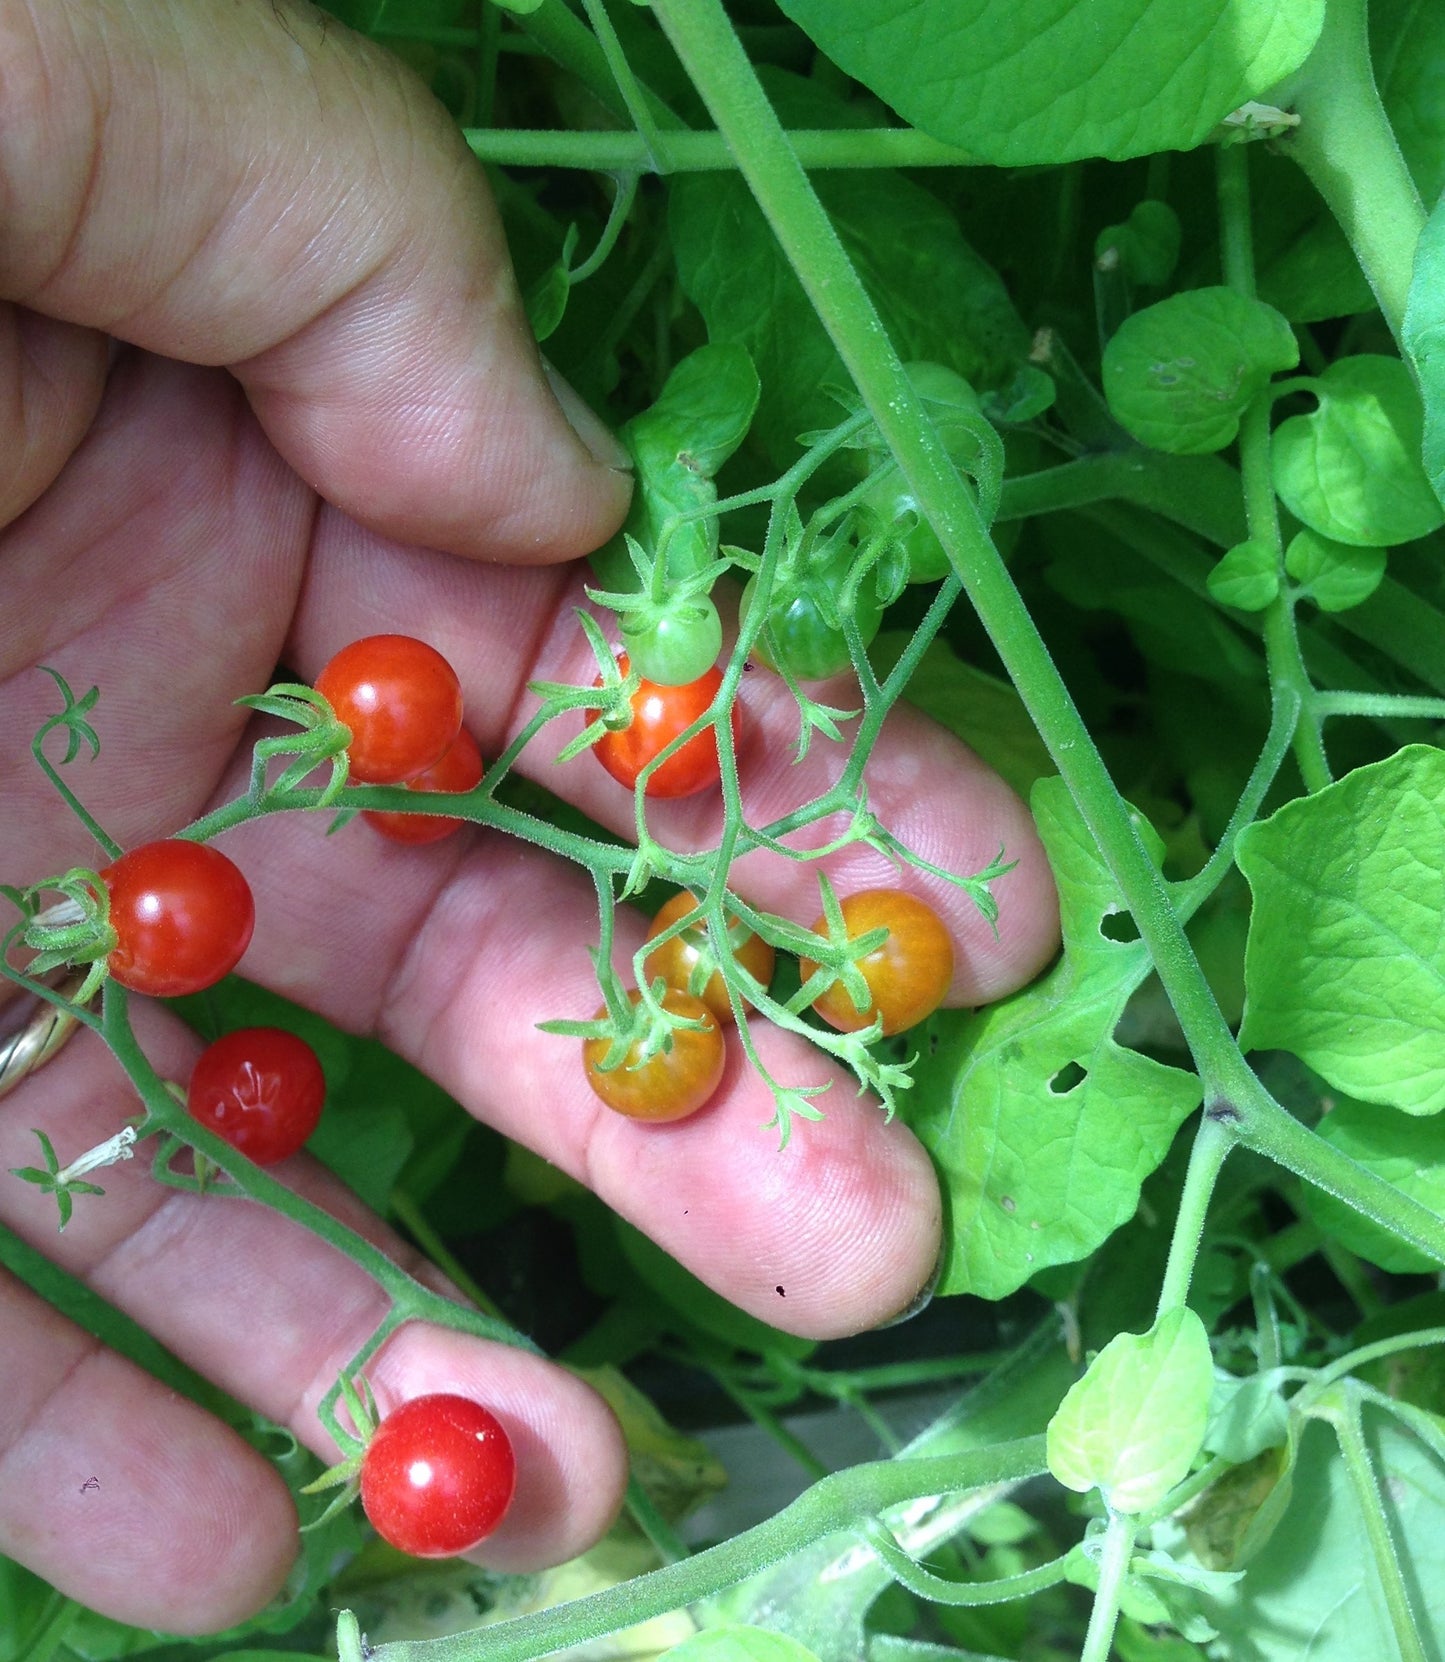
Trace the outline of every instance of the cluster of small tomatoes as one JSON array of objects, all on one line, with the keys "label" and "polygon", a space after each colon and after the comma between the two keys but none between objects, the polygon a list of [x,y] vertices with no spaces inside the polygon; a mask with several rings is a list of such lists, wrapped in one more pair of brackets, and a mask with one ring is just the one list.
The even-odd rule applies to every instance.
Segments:
[{"label": "cluster of small tomatoes", "polygon": [[[467,1398],[442,1395],[412,1399],[381,1421],[352,1462],[366,1513],[385,1540],[416,1556],[450,1555],[473,1547],[502,1521],[515,1486],[515,1463],[508,1435],[489,1410]],[[176,996],[208,988],[237,966],[251,939],[256,914],[250,888],[234,862],[209,845],[178,838],[137,845],[100,872],[114,941],[105,968],[120,985],[154,996]],[[348,775],[358,783],[402,785],[417,792],[464,792],[478,785],[485,771],[477,745],[465,728],[459,677],[441,654],[408,636],[382,635],[353,642],[327,664],[314,684],[349,733]],[[706,928],[693,895],[683,890],[657,913],[648,936],[659,941],[643,962],[650,984],[661,984],[661,1007],[678,1022],[658,1048],[637,1037],[620,1059],[608,1037],[583,1041],[583,1065],[590,1086],[607,1106],[633,1119],[663,1123],[691,1115],[715,1093],[726,1067],[724,1029],[736,1016]],[[319,1123],[327,1085],[316,1053],[298,1035],[270,1026],[229,1032],[206,1048],[194,1067],[185,1097],[189,1113],[258,1165],[273,1164],[299,1151]],[[886,929],[882,944],[854,959],[869,996],[861,1008],[837,979],[813,1001],[815,1011],[839,1031],[858,1031],[878,1021],[885,1035],[911,1027],[939,1005],[952,979],[953,953],[948,933],[929,907],[903,890],[873,889],[844,898],[840,908],[849,939]],[[723,679],[715,666],[689,684],[665,687],[642,679],[630,699],[630,720],[601,734],[593,753],[612,776],[631,789],[646,766],[711,708]],[[648,775],[647,795],[680,798],[719,785],[720,767],[715,731],[704,727]],[[436,841],[465,823],[448,815],[365,811],[362,817],[387,838],[412,845]],[[726,949],[751,981],[765,990],[774,971],[774,947],[733,919]],[[799,964],[805,983],[818,967],[804,957]],[[731,715],[735,744],[739,736],[736,704]]]}]

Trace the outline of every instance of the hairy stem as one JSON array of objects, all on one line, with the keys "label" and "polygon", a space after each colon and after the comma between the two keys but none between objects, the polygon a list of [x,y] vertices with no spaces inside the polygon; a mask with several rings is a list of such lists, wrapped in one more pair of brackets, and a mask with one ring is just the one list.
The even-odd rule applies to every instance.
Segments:
[{"label": "hairy stem", "polygon": [[887,1461],[859,1465],[824,1478],[771,1519],[683,1561],[578,1600],[474,1632],[430,1640],[383,1644],[371,1650],[369,1662],[525,1662],[604,1636],[715,1594],[840,1529],[850,1528],[898,1503],[927,1496],[961,1492],[1044,1472],[1044,1437],[1037,1436],[955,1456]]}]

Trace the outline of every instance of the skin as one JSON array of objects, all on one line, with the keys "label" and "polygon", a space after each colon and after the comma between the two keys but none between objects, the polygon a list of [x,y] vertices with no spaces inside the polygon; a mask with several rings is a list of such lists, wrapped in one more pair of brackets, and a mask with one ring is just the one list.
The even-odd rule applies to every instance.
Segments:
[{"label": "skin", "polygon": [[[446,117],[397,63],[303,6],[260,0],[0,0],[0,877],[21,884],[96,858],[92,845],[28,760],[28,737],[55,707],[45,662],[81,689],[98,684],[103,761],[71,776],[122,846],[168,834],[240,786],[253,734],[232,699],[266,685],[279,658],[307,678],[349,639],[387,629],[425,637],[456,665],[484,755],[526,720],[528,679],[593,679],[572,611],[582,589],[573,561],[612,532],[625,513],[630,484],[608,433],[540,368],[481,176]],[[929,1278],[939,1247],[940,1198],[924,1151],[844,1084],[779,1157],[766,1094],[732,1050],[716,1101],[678,1126],[638,1126],[607,1111],[586,1088],[577,1044],[536,1033],[538,1019],[593,1011],[591,882],[535,850],[471,831],[426,849],[397,848],[359,826],[327,840],[322,817],[288,816],[245,827],[220,843],[253,884],[259,921],[243,972],[395,1047],[490,1122],[579,1178],[731,1300],[797,1332],[823,1337],[861,1330],[903,1310]],[[285,1486],[259,1453],[0,1273],[0,1548],[94,1608],[169,1632],[208,1632],[242,1620],[278,1590],[297,1548]],[[0,1222],[126,1311],[190,1364],[330,1457],[315,1405],[384,1311],[367,1277],[261,1209],[158,1187],[142,1152],[56,1234],[54,1202],[27,1185],[0,1179]],[[476,1395],[507,1425],[519,1459],[517,1502],[478,1557],[505,1570],[538,1567],[580,1552],[608,1526],[625,1482],[625,1453],[612,1415],[582,1383],[543,1361],[450,1332],[405,1328],[367,1370],[382,1408],[429,1390]],[[970,871],[1005,845],[1019,864],[1000,884],[997,938],[956,893],[908,876],[947,921],[959,952],[952,1003],[996,998],[1035,975],[1058,944],[1054,891],[1024,808],[972,755],[921,717],[899,710],[870,766],[870,803],[923,856]],[[135,1104],[103,1045],[86,1033],[0,1104],[0,1169],[34,1162],[39,1126],[66,1160],[114,1132]],[[754,818],[795,803],[839,764],[820,744],[804,771],[788,767],[794,717],[751,676],[741,765]],[[531,749],[526,765],[606,825],[630,827],[632,800],[586,755],[558,770],[561,724]],[[818,910],[811,873],[750,857],[734,871],[735,886],[806,924]],[[411,1251],[302,1154],[275,1171],[410,1264]],[[200,1045],[165,1012],[135,999],[137,1028],[161,1073],[184,1081]],[[768,1063],[790,1082],[838,1078],[819,1056],[783,1034],[758,1032]],[[700,799],[658,806],[654,830],[682,848],[709,837],[716,806]],[[840,890],[898,880],[886,861],[865,852],[829,863]],[[620,956],[641,944],[646,918],[621,926]]]}]

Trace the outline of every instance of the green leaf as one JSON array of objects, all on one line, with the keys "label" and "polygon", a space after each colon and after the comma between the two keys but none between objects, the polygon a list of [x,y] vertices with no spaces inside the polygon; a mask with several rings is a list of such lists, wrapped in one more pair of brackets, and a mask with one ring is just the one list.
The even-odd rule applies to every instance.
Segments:
[{"label": "green leaf", "polygon": [[[1086,1256],[1135,1212],[1143,1179],[1159,1164],[1180,1124],[1201,1099],[1197,1078],[1118,1045],[1112,1035],[1130,995],[1151,970],[1142,942],[1114,940],[1101,929],[1106,919],[1124,910],[1119,892],[1062,781],[1054,776],[1036,784],[1030,800],[1060,892],[1064,949],[1062,961],[1038,982],[991,1007],[967,1015],[933,1018],[937,1047],[925,1047],[915,1067],[914,1101],[904,1112],[937,1164],[947,1195],[946,1257],[939,1291],[1000,1298],[1014,1291],[1040,1269]],[[1162,845],[1147,824],[1140,831],[1157,859]]]},{"label": "green leaf", "polygon": [[1274,601],[1279,591],[1278,557],[1267,544],[1250,539],[1229,549],[1209,572],[1206,581],[1210,595],[1220,604],[1246,611],[1262,610]]},{"label": "green leaf", "polygon": [[1295,366],[1299,349],[1289,322],[1273,308],[1225,287],[1200,288],[1171,296],[1128,317],[1109,341],[1103,356],[1103,386],[1111,412],[1140,443],[1171,454],[1199,454],[1221,450],[1235,438],[1240,417],[1274,372]]},{"label": "green leaf", "polygon": [[1380,762],[1358,768],[1333,785],[1292,803],[1243,831],[1236,856],[1255,898],[1246,953],[1246,1006],[1240,1041],[1248,1049],[1282,1048],[1294,1052],[1336,1088],[1364,1101],[1386,1103],[1412,1114],[1435,1114],[1445,1107],[1445,851],[1445,751],[1415,744]]},{"label": "green leaf", "polygon": [[1320,401],[1315,412],[1286,419],[1275,431],[1272,457],[1275,488],[1282,501],[1300,521],[1325,537],[1350,545],[1381,547],[1414,540],[1445,524],[1445,514],[1421,462],[1424,414],[1407,366],[1392,357],[1363,355],[1338,360],[1310,385]]},{"label": "green leaf", "polygon": [[1268,1449],[1280,1447],[1288,1440],[1289,1407],[1282,1393],[1284,1370],[1273,1369],[1251,1376],[1237,1377],[1221,1372],[1217,1376],[1203,1446],[1208,1453],[1221,1455],[1235,1464],[1243,1464]]},{"label": "green leaf", "polygon": [[[1323,1140],[1436,1213],[1445,1215],[1445,1144],[1433,1120],[1407,1117],[1343,1098],[1322,1119],[1316,1129]],[[1327,1193],[1308,1186],[1303,1193],[1308,1213],[1329,1239],[1388,1271],[1396,1273],[1434,1273],[1439,1265]]]},{"label": "green leaf", "polygon": [[[737,449],[749,430],[759,399],[759,378],[747,351],[735,343],[721,342],[697,348],[674,367],[656,402],[625,423],[620,434],[634,457],[636,484],[626,525],[591,559],[603,589],[626,594],[638,591],[640,579],[625,542],[630,535],[648,556],[655,555],[667,524],[674,516],[712,507],[718,495],[712,478]],[[712,561],[717,549],[717,519],[708,517],[676,528],[667,543],[668,572],[680,580],[698,574]]]},{"label": "green leaf", "polygon": [[1445,502],[1445,201],[1440,202],[1431,213],[1418,244],[1402,334],[1402,345],[1414,366],[1424,404],[1424,418],[1420,449],[1424,470],[1438,499]]},{"label": "green leaf", "polygon": [[1301,64],[1313,45],[1323,18],[1323,0],[1117,0],[1023,0],[1001,7],[988,0],[847,0],[781,0],[782,9],[804,28],[829,57],[915,126],[996,166],[1053,163],[1095,156],[1119,159],[1198,146],[1235,107],[1256,98]]},{"label": "green leaf", "polygon": [[787,1635],[758,1627],[731,1625],[705,1630],[666,1651],[664,1655],[668,1662],[819,1662],[815,1652]]},{"label": "green leaf", "polygon": [[1213,1383],[1213,1363],[1208,1337],[1198,1316],[1185,1306],[1168,1311],[1146,1335],[1120,1333],[1102,1350],[1065,1398],[1047,1430],[1047,1457],[1051,1472],[1066,1487],[1083,1492],[1098,1486],[1112,1510],[1133,1513],[1151,1509],[1186,1476],[1203,1443]]},{"label": "green leaf", "polygon": [[[815,176],[814,185],[904,361],[938,361],[981,389],[1009,383],[1027,354],[1029,337],[998,276],[965,242],[956,215],[920,185],[894,172],[840,170]],[[825,388],[848,382],[836,352],[744,183],[732,176],[693,175],[671,181],[669,225],[682,287],[704,315],[710,341],[734,341],[749,349],[764,389],[755,429],[771,461],[784,467],[797,459],[799,433],[835,426],[841,412]]]},{"label": "green leaf", "polygon": [[1286,551],[1285,563],[1287,572],[1300,586],[1301,592],[1326,612],[1340,612],[1361,604],[1375,592],[1384,576],[1387,560],[1384,548],[1353,547],[1333,541],[1306,529],[1292,539]]},{"label": "green leaf", "polygon": [[[1328,1427],[1316,1421],[1304,1429],[1281,1524],[1249,1561],[1248,1574],[1216,1594],[1201,1593],[1201,1606],[1219,1631],[1218,1654],[1237,1662],[1369,1662],[1399,1655],[1372,1555],[1364,1546],[1364,1523],[1341,1456]],[[1381,1493],[1415,1617],[1428,1655],[1438,1656],[1445,1641],[1445,1471],[1420,1442],[1384,1415],[1366,1422]]]},{"label": "green leaf", "polygon": [[1125,222],[1107,227],[1096,238],[1094,251],[1096,266],[1116,264],[1131,283],[1147,287],[1163,287],[1172,275],[1179,256],[1182,232],[1178,215],[1167,203],[1147,198],[1135,205]]},{"label": "green leaf", "polygon": [[1445,941],[1439,923],[1445,907],[1445,751],[1412,744],[1245,829],[1239,840],[1239,866],[1255,896],[1245,960],[1245,1010],[1240,1039],[1246,1050],[1290,1049],[1336,1087],[1366,1102],[1383,1102],[1411,1114],[1436,1114],[1445,1108]]}]

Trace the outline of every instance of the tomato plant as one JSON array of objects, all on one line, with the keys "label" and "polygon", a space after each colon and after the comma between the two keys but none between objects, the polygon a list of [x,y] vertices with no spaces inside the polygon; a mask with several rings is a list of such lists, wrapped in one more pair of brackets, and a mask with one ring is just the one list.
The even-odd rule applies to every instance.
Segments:
[{"label": "tomato plant", "polygon": [[297,1035],[277,1027],[251,1027],[228,1033],[208,1046],[196,1062],[187,1089],[187,1111],[258,1165],[270,1165],[299,1151],[319,1123],[327,1089],[324,1073],[313,1048]]},{"label": "tomato plant", "polygon": [[168,839],[139,845],[123,854],[99,873],[109,895],[109,919],[117,939],[105,962],[112,977],[130,990],[161,997],[178,996],[208,988],[236,967],[250,941],[255,921],[254,901],[246,879],[230,859],[211,846],[182,839]]},{"label": "tomato plant", "polygon": [[[767,668],[786,671],[799,681],[822,680],[841,673],[852,665],[848,645],[841,623],[838,591],[848,569],[845,560],[810,572],[790,586],[787,595],[768,607],[765,632],[756,638],[752,655]],[[876,637],[884,609],[877,596],[875,574],[865,573],[857,586],[853,614],[864,646]],[[756,594],[756,578],[751,578],[745,588],[739,618],[746,624]]]},{"label": "tomato plant", "polygon": [[[843,898],[840,907],[850,940],[882,927],[889,931],[884,942],[855,960],[867,985],[871,1001],[860,1011],[840,979],[813,1000],[813,1009],[839,1031],[858,1031],[880,1018],[884,1036],[906,1030],[933,1012],[943,1000],[953,979],[954,955],[951,938],[934,911],[911,893],[895,889],[871,889]],[[803,958],[799,968],[804,982],[817,970],[817,963]],[[813,925],[814,933],[825,933],[827,920],[821,916]]]},{"label": "tomato plant", "polygon": [[360,1468],[360,1496],[369,1521],[385,1541],[411,1556],[425,1558],[451,1557],[471,1549],[497,1529],[508,1509],[516,1486],[516,1463],[511,1439],[494,1414],[477,1402],[453,1393],[437,1393],[410,1399],[383,1417],[365,1451]]},{"label": "tomato plant", "polygon": [[349,753],[351,776],[359,782],[379,784],[403,783],[438,763],[457,737],[463,717],[462,691],[455,671],[443,656],[427,643],[402,635],[383,634],[358,639],[339,651],[316,677],[315,688],[327,698],[338,720],[351,730]]},{"label": "tomato plant", "polygon": [[[442,757],[430,767],[405,782],[405,789],[418,792],[460,792],[470,790],[480,782],[485,770],[480,751],[473,736],[463,727]],[[360,817],[388,840],[403,844],[422,845],[443,839],[462,827],[465,821],[452,816],[413,814],[398,811],[364,810]]]},{"label": "tomato plant", "polygon": [[[698,923],[657,946],[643,961],[648,979],[662,978],[668,985],[700,999],[724,1026],[736,1020],[704,923]],[[733,959],[766,988],[774,970],[775,952],[772,946],[751,930],[733,920],[728,928]],[[682,890],[657,911],[649,929],[647,939],[652,940],[696,907],[695,896]]]},{"label": "tomato plant", "polygon": [[628,655],[643,677],[660,686],[682,686],[697,680],[713,667],[722,648],[723,632],[718,610],[707,594],[683,599],[673,604],[636,613],[624,613],[621,619],[622,640]]},{"label": "tomato plant", "polygon": [[[605,732],[592,748],[597,760],[612,777],[628,788],[634,787],[644,767],[709,708],[722,682],[722,672],[715,667],[683,686],[664,686],[642,679],[631,701],[631,718],[625,727]],[[652,798],[681,798],[706,790],[720,781],[720,763],[715,729],[700,731],[662,764],[649,778],[645,793]],[[730,714],[735,750],[741,739],[741,715],[736,701]],[[630,667],[626,654],[617,659],[624,676]],[[587,720],[595,719],[596,711],[588,711]]]},{"label": "tomato plant", "polygon": [[[611,1042],[603,1037],[583,1041],[583,1065],[589,1085],[607,1106],[630,1118],[658,1123],[679,1120],[696,1112],[712,1097],[722,1078],[726,1057],[724,1034],[714,1013],[699,999],[669,986],[660,1000],[665,1011],[701,1024],[696,1028],[673,1028],[668,1046],[641,1061],[641,1040],[633,1043],[618,1066],[603,1071],[600,1065],[607,1057]],[[634,1006],[640,1001],[641,993],[634,989],[629,995]]]}]

